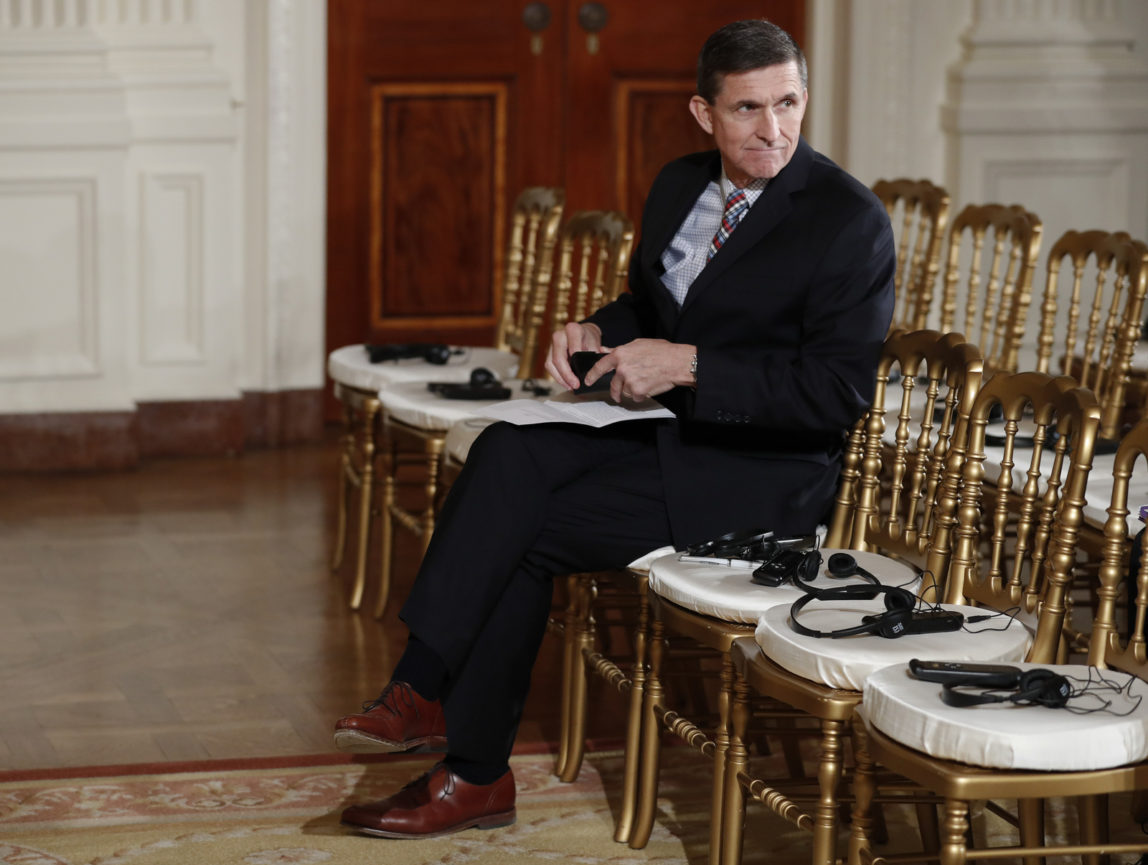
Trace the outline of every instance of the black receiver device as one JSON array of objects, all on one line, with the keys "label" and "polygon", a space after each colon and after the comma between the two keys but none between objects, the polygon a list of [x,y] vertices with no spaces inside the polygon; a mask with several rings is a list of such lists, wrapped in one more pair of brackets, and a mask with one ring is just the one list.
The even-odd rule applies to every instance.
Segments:
[{"label": "black receiver device", "polygon": [[452,349],[448,345],[437,343],[392,343],[388,344],[365,345],[370,362],[375,363],[405,359],[418,358],[432,364],[441,365],[446,364],[451,356],[464,353],[463,349]]},{"label": "black receiver device", "polygon": [[577,394],[608,390],[614,374],[613,370],[609,371],[591,385],[586,387],[584,380],[587,373],[604,354],[593,351],[576,351],[569,356],[569,360],[572,371],[577,375],[581,386],[573,391]]},{"label": "black receiver device", "polygon": [[468,382],[427,382],[427,389],[445,398],[461,400],[506,400],[511,398],[511,390],[500,383],[492,371],[484,367],[476,367],[471,371]]},{"label": "black receiver device", "polygon": [[[1009,665],[938,661],[923,661],[913,658],[909,663],[910,672],[916,678],[942,684],[941,698],[945,704],[956,707],[967,707],[995,703],[1033,704],[1053,708],[1064,708],[1073,693],[1073,686],[1067,678],[1047,669],[1039,668],[1024,670]],[[957,688],[974,688],[980,691],[961,690]]]},{"label": "black receiver device", "polygon": [[1015,666],[999,664],[945,661],[925,661],[917,659],[911,659],[908,666],[911,674],[918,679],[943,684],[954,682],[980,685],[986,687],[1005,687],[1014,686],[1019,680],[1021,670]]}]

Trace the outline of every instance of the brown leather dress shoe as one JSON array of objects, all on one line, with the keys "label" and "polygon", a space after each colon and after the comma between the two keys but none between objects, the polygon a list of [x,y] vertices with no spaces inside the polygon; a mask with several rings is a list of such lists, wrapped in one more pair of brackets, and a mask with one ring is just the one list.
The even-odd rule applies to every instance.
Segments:
[{"label": "brown leather dress shoe", "polygon": [[439,763],[428,772],[393,795],[378,802],[352,806],[343,811],[341,823],[362,833],[380,837],[406,839],[437,837],[471,828],[490,829],[513,824],[516,818],[514,778],[510,770],[490,785],[472,785],[456,775],[443,763]]},{"label": "brown leather dress shoe", "polygon": [[391,681],[377,699],[363,705],[363,712],[342,717],[336,724],[334,737],[336,749],[353,753],[391,753],[413,751],[445,751],[447,743],[445,723],[441,703],[424,699],[405,682]]}]

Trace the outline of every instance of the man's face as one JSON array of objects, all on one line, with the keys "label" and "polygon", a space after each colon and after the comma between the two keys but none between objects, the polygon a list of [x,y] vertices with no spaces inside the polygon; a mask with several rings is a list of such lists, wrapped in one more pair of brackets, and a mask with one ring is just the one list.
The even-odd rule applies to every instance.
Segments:
[{"label": "man's face", "polygon": [[734,185],[742,187],[755,178],[773,178],[790,161],[797,145],[807,101],[807,92],[802,86],[797,64],[790,62],[742,72],[726,74],[713,104],[696,95],[691,100],[690,109],[702,129],[713,135],[727,175]]}]

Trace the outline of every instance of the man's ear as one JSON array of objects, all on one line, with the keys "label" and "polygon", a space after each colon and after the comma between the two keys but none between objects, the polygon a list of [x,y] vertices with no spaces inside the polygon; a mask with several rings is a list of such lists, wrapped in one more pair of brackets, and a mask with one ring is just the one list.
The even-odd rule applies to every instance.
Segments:
[{"label": "man's ear", "polygon": [[708,134],[713,134],[713,129],[712,120],[710,115],[711,107],[707,101],[699,95],[693,95],[690,101],[689,108],[691,113],[701,128]]}]

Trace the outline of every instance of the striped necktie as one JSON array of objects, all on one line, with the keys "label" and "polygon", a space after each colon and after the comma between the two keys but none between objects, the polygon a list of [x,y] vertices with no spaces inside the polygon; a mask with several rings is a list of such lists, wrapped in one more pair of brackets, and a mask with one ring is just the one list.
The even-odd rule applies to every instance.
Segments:
[{"label": "striped necktie", "polygon": [[750,206],[745,191],[735,188],[726,199],[721,223],[710,245],[707,262],[711,259],[726,241]]}]

